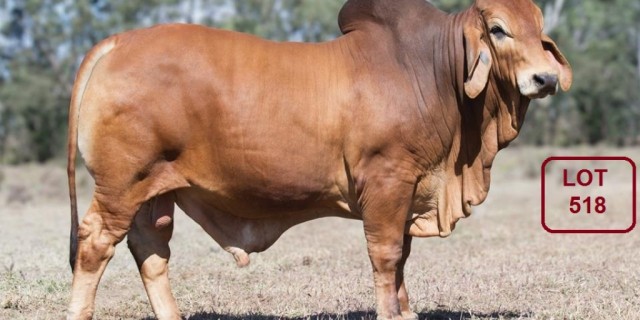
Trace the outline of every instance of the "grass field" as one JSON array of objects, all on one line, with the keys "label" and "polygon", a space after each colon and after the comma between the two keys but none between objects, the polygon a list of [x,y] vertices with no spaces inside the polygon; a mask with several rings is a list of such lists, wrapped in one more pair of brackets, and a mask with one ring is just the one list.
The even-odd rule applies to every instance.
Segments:
[{"label": "grass field", "polygon": [[[457,228],[449,238],[414,239],[411,257],[406,267],[407,283],[413,308],[424,319],[640,319],[640,228],[627,235],[552,235],[543,230],[540,223],[540,164],[549,155],[625,155],[640,163],[640,151],[576,149],[571,150],[511,148],[499,153],[494,167],[491,191],[486,202],[475,209],[471,217],[458,223]],[[170,266],[173,290],[184,317],[188,319],[369,319],[375,317],[372,272],[366,252],[361,222],[336,219],[322,219],[294,227],[266,252],[252,255],[250,267],[238,269],[232,257],[224,251],[184,214],[177,214]],[[59,319],[63,317],[68,299],[71,276],[68,260],[69,215],[65,170],[60,166],[0,167],[0,319]],[[103,277],[97,299],[96,319],[145,319],[153,316],[134,262],[123,242]],[[81,191],[80,209],[86,209],[92,180],[84,173],[79,179]],[[620,182],[629,177],[617,176]]]}]

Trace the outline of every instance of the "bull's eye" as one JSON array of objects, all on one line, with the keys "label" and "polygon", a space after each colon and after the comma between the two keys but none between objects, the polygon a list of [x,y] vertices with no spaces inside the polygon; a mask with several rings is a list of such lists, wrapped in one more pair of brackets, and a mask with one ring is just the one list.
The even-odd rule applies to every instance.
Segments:
[{"label": "bull's eye", "polygon": [[490,33],[495,36],[498,40],[501,40],[507,36],[506,32],[504,30],[501,26],[497,25],[495,25],[490,29]]}]

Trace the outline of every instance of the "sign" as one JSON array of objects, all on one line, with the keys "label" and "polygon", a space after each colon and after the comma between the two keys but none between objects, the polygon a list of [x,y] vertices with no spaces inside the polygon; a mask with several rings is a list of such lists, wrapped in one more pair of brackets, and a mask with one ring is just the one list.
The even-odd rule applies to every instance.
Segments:
[{"label": "sign", "polygon": [[541,222],[544,229],[551,233],[627,233],[634,229],[636,224],[636,167],[634,162],[626,157],[550,157],[542,163],[541,188]]}]

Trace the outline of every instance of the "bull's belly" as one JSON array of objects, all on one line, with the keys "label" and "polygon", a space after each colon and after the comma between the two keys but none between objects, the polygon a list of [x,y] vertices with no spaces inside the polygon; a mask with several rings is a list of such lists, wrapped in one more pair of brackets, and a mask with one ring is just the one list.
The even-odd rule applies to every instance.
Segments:
[{"label": "bull's belly", "polygon": [[[250,149],[221,147],[222,143],[193,143],[194,147],[186,148],[181,157],[174,165],[177,172],[192,185],[188,193],[191,202],[198,202],[201,206],[229,215],[250,220],[271,219],[277,220],[285,217],[350,216],[351,209],[347,203],[349,197],[347,175],[337,152],[323,144],[301,147],[295,152],[287,145],[270,145],[266,140],[258,143],[262,147]],[[224,141],[229,144],[230,137],[213,135],[211,141]]]},{"label": "bull's belly", "polygon": [[246,254],[253,252],[260,252],[266,250],[288,229],[297,224],[314,219],[331,216],[357,219],[359,217],[351,212],[346,202],[334,199],[333,203],[325,201],[308,204],[304,207],[302,203],[287,204],[286,198],[279,201],[264,199],[254,196],[248,196],[244,200],[195,187],[176,190],[176,202],[179,207],[196,222],[219,244],[226,250],[233,253],[238,263],[242,265]]},{"label": "bull's belly", "polygon": [[352,208],[348,205],[347,196],[344,191],[348,187],[341,187],[339,183],[332,183],[335,179],[315,179],[315,183],[310,183],[310,179],[306,179],[304,174],[299,174],[300,179],[284,179],[278,174],[259,176],[245,174],[234,168],[236,170],[226,170],[222,173],[204,172],[198,175],[182,174],[192,185],[188,193],[190,201],[199,203],[204,207],[238,217],[251,220],[270,219],[277,219],[289,216],[314,216],[316,212],[323,212],[322,216],[351,216]]},{"label": "bull's belly", "polygon": [[207,190],[197,186],[178,191],[184,201],[195,204],[202,210],[221,213],[248,220],[260,220],[271,219],[278,220],[284,218],[301,216],[310,217],[304,221],[316,218],[331,216],[350,218],[359,218],[360,216],[352,210],[347,201],[338,193],[297,193],[291,196],[276,198],[267,193],[257,193],[254,189],[244,188],[239,191],[225,189],[221,190]]}]

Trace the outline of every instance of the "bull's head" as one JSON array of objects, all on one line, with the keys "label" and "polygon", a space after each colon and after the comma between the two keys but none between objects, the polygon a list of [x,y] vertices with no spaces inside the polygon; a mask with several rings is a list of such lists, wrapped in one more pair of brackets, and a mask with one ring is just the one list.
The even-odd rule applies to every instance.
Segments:
[{"label": "bull's head", "polygon": [[540,9],[530,0],[476,0],[472,13],[474,17],[464,26],[467,66],[467,80],[465,84],[465,92],[471,98],[477,97],[485,88],[491,75],[500,83],[510,85],[523,96],[533,99],[556,93],[558,85],[565,91],[570,88],[572,80],[572,71],[568,62],[552,40],[543,33],[543,18]]}]

